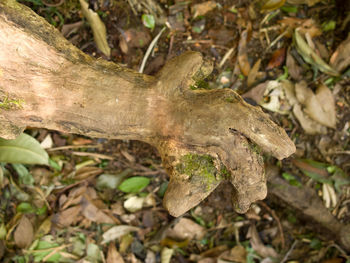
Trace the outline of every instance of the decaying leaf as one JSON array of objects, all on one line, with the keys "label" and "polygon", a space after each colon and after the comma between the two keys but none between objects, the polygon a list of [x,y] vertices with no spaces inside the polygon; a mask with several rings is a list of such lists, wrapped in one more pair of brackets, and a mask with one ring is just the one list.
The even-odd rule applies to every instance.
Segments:
[{"label": "decaying leaf", "polygon": [[279,49],[278,49],[274,52],[273,53],[271,58],[268,64],[266,69],[268,70],[281,66],[285,60],[286,54],[286,49],[287,48],[283,47]]},{"label": "decaying leaf", "polygon": [[346,40],[343,41],[338,47],[331,57],[330,61],[330,65],[339,72],[341,72],[347,68],[350,64],[350,34],[349,34]]},{"label": "decaying leaf", "polygon": [[14,233],[14,240],[16,245],[20,248],[25,248],[29,246],[31,244],[33,240],[34,234],[33,226],[29,219],[24,215],[23,215],[19,222],[17,227]]},{"label": "decaying leaf", "polygon": [[66,227],[74,224],[79,221],[81,217],[79,216],[81,211],[81,206],[79,205],[75,206],[74,206],[67,209],[54,215],[53,220],[54,223],[61,227]]},{"label": "decaying leaf", "polygon": [[103,235],[103,240],[102,244],[108,243],[108,242],[116,239],[122,236],[131,232],[134,232],[139,230],[139,228],[137,227],[126,225],[117,225],[119,226],[115,226],[106,231]]},{"label": "decaying leaf", "polygon": [[278,255],[276,251],[271,247],[268,247],[263,244],[260,238],[256,228],[254,224],[252,224],[249,229],[248,232],[248,237],[250,237],[250,243],[253,249],[261,256],[265,258],[269,257],[276,258],[278,257]]},{"label": "decaying leaf", "polygon": [[291,108],[291,106],[288,101],[286,97],[286,94],[284,90],[282,82],[276,81],[269,81],[264,92],[264,96],[266,99],[266,103],[264,99],[264,101],[260,101],[259,103],[262,107],[271,111],[280,113],[281,114],[288,114]]},{"label": "decaying leaf", "polygon": [[106,223],[113,224],[114,222],[114,220],[112,219],[106,214],[96,206],[95,206],[90,199],[85,196],[81,199],[81,203],[82,213],[84,216],[86,218],[94,222],[99,223]]},{"label": "decaying leaf", "polygon": [[327,130],[324,126],[314,121],[305,114],[302,110],[300,104],[295,104],[293,108],[293,113],[298,120],[304,130],[307,134],[326,134]]},{"label": "decaying leaf", "polygon": [[296,47],[299,53],[303,58],[306,62],[314,66],[323,72],[330,75],[334,76],[338,76],[339,74],[336,70],[331,67],[310,47],[299,32],[299,28],[294,31],[294,36]]},{"label": "decaying leaf", "polygon": [[79,0],[80,3],[82,8],[82,11],[84,15],[88,21],[92,29],[94,37],[95,42],[99,50],[109,57],[111,51],[109,45],[108,47],[107,39],[106,28],[104,24],[100,18],[97,13],[90,9],[89,10],[88,4],[84,1],[86,0]]},{"label": "decaying leaf", "polygon": [[321,1],[322,0],[287,0],[288,3],[293,5],[302,4],[307,4],[308,6],[312,6]]},{"label": "decaying leaf", "polygon": [[256,63],[254,65],[250,71],[248,75],[247,82],[247,86],[250,87],[255,83],[258,75],[261,62],[261,59],[258,59]]},{"label": "decaying leaf", "polygon": [[241,71],[244,76],[248,76],[251,68],[248,60],[247,49],[247,44],[248,32],[249,31],[245,30],[241,33],[241,35],[238,47],[238,63]]},{"label": "decaying leaf", "polygon": [[323,195],[322,195],[326,208],[328,208],[335,207],[337,204],[337,196],[334,189],[331,185],[327,183],[323,183],[322,188]]},{"label": "decaying leaf", "polygon": [[297,27],[300,33],[305,35],[307,33],[312,37],[320,36],[322,33],[322,31],[314,20],[310,18],[308,19],[303,19],[295,17],[286,17],[281,20],[277,22],[282,25],[282,30],[285,31],[285,30],[289,33],[285,36],[290,37],[294,34],[292,33]]},{"label": "decaying leaf", "polygon": [[124,208],[130,212],[135,212],[141,210],[143,206],[144,200],[145,202],[145,197],[131,196],[124,202]]},{"label": "decaying leaf", "polygon": [[245,248],[242,246],[238,245],[227,251],[221,254],[219,258],[226,261],[233,262],[242,263],[246,263],[247,261],[247,252]]},{"label": "decaying leaf", "polygon": [[261,8],[262,10],[267,11],[271,11],[279,8],[283,6],[285,2],[285,0],[266,0],[262,2],[264,3],[263,6]]},{"label": "decaying leaf", "polygon": [[315,95],[311,89],[307,87],[305,82],[300,82],[295,85],[295,90],[296,96],[298,100],[305,108],[305,112],[314,120],[323,125],[331,128],[335,128],[336,122],[335,104],[333,96],[330,90],[324,85],[320,85],[317,90]]},{"label": "decaying leaf", "polygon": [[124,261],[122,257],[119,252],[118,252],[114,243],[115,242],[112,242],[109,244],[107,257],[106,262],[109,263],[124,263]]},{"label": "decaying leaf", "polygon": [[286,63],[286,67],[287,65],[289,75],[294,79],[300,81],[302,78],[302,69],[297,63],[289,50],[287,53]]},{"label": "decaying leaf", "polygon": [[195,4],[193,5],[191,9],[193,16],[193,18],[195,18],[199,16],[203,16],[214,9],[215,7],[216,9],[216,5],[215,1],[206,1],[206,2]]},{"label": "decaying leaf", "polygon": [[167,236],[172,238],[176,240],[183,240],[187,239],[191,240],[195,239],[199,239],[203,238],[206,232],[205,228],[196,223],[189,219],[185,218],[181,218],[174,226],[173,228],[167,230]]},{"label": "decaying leaf", "polygon": [[171,248],[164,247],[161,252],[161,263],[170,263],[171,258],[174,252],[174,249],[169,249]]}]

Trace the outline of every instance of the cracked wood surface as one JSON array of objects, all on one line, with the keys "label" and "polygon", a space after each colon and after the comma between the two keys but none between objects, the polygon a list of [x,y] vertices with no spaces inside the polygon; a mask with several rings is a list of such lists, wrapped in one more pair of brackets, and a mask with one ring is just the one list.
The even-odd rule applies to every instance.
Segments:
[{"label": "cracked wood surface", "polygon": [[164,205],[172,215],[179,216],[196,205],[205,198],[223,181],[230,181],[236,189],[232,197],[236,212],[246,212],[252,202],[266,197],[266,181],[263,162],[257,147],[279,159],[288,158],[295,150],[295,146],[283,129],[270,120],[269,116],[259,108],[246,104],[239,95],[230,89],[210,90],[194,90],[190,88],[198,79],[203,78],[212,71],[210,66],[198,52],[187,52],[169,61],[155,77],[140,74],[111,62],[92,58],[82,52],[61,36],[58,31],[29,9],[13,0],[5,0],[0,3],[0,56],[0,100],[17,101],[6,108],[0,108],[1,137],[10,139],[16,137],[26,126],[30,126],[86,135],[92,137],[139,140],[147,142],[156,147],[161,155],[164,165],[171,178],[164,200]]}]

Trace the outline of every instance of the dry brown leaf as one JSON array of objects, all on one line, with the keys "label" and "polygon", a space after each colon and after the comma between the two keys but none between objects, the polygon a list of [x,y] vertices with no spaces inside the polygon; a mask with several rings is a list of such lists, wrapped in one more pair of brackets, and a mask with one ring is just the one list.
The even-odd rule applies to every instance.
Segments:
[{"label": "dry brown leaf", "polygon": [[347,68],[350,64],[350,32],[346,40],[343,41],[338,47],[331,57],[330,61],[330,65],[338,71],[341,72]]},{"label": "dry brown leaf", "polygon": [[243,98],[249,98],[253,100],[258,104],[260,104],[262,101],[263,100],[265,91],[267,87],[269,81],[267,81],[265,82],[260,84],[254,87],[247,92],[242,95]]},{"label": "dry brown leaf", "polygon": [[291,55],[290,51],[288,51],[286,61],[286,65],[288,69],[288,72],[293,79],[300,81],[302,78],[302,69],[297,63],[293,56]]},{"label": "dry brown leaf", "polygon": [[247,253],[244,247],[239,245],[234,247],[231,250],[227,251],[226,251],[220,255],[220,259],[222,259],[226,261],[241,263],[246,263]]},{"label": "dry brown leaf", "polygon": [[285,36],[291,37],[294,30],[294,29],[299,28],[299,32],[300,32],[305,35],[307,33],[312,37],[320,36],[322,33],[321,29],[319,27],[316,22],[312,19],[304,19],[293,17],[286,17],[282,19],[277,22],[282,25],[282,29],[283,31],[287,30],[289,33]]},{"label": "dry brown leaf", "polygon": [[127,234],[131,232],[134,232],[139,230],[139,228],[137,227],[126,225],[117,225],[119,226],[115,226],[106,231],[103,235],[103,239],[102,244],[104,244],[110,241],[114,240]]},{"label": "dry brown leaf", "polygon": [[293,5],[302,4],[307,4],[308,6],[312,6],[321,1],[322,0],[287,0],[288,3]]},{"label": "dry brown leaf", "polygon": [[88,3],[85,2],[85,0],[79,0],[82,8],[83,15],[85,16],[89,23],[92,29],[94,37],[95,42],[99,50],[107,56],[109,57],[111,51],[109,45],[108,47],[107,39],[106,28],[104,24],[96,12],[95,12],[88,7]]},{"label": "dry brown leaf", "polygon": [[277,252],[271,247],[268,247],[263,244],[261,240],[254,224],[252,224],[249,229],[248,232],[248,237],[250,237],[250,243],[252,247],[261,257],[266,258],[268,257],[277,258],[278,256]]},{"label": "dry brown leaf", "polygon": [[244,76],[248,76],[251,69],[248,59],[247,50],[246,44],[247,45],[248,32],[249,31],[245,30],[241,33],[241,35],[238,47],[238,63],[241,71]]},{"label": "dry brown leaf", "polygon": [[183,240],[187,239],[191,240],[195,239],[199,239],[203,238],[206,232],[206,229],[189,219],[185,218],[181,218],[175,225],[172,229],[168,229],[167,234],[167,236],[173,239],[179,240]]},{"label": "dry brown leaf", "polygon": [[14,233],[14,240],[17,247],[21,248],[25,248],[27,247],[31,244],[33,240],[34,234],[33,226],[29,219],[24,215],[23,215],[19,222],[17,227]]},{"label": "dry brown leaf", "polygon": [[207,1],[205,2],[196,4],[192,6],[191,11],[193,15],[193,18],[195,18],[199,16],[203,16],[209,12],[216,8],[216,3],[213,1]]},{"label": "dry brown leaf", "polygon": [[37,239],[47,234],[48,234],[51,229],[52,224],[51,217],[47,217],[41,224],[35,233],[35,239]]},{"label": "dry brown leaf", "polygon": [[293,113],[298,120],[304,130],[307,134],[312,134],[310,135],[317,134],[326,134],[327,132],[327,128],[313,120],[306,114],[302,111],[300,104],[295,104],[293,108]]},{"label": "dry brown leaf", "polygon": [[107,257],[106,262],[109,263],[124,263],[124,261],[122,257],[119,252],[118,252],[114,243],[115,242],[112,242],[109,244]]},{"label": "dry brown leaf", "polygon": [[295,85],[295,90],[296,96],[298,100],[305,108],[305,112],[315,121],[316,121],[322,125],[332,128],[335,128],[336,122],[335,104],[334,100],[333,95],[329,89],[324,85],[320,85],[317,90],[315,95],[311,89],[307,87],[305,82],[300,82]]},{"label": "dry brown leaf", "polygon": [[99,223],[106,223],[113,224],[114,222],[114,220],[105,213],[102,211],[92,203],[92,202],[87,196],[83,196],[83,197],[81,200],[82,213],[84,216],[86,218],[94,222]]},{"label": "dry brown leaf", "polygon": [[247,86],[250,87],[255,83],[258,75],[261,62],[261,59],[258,59],[256,63],[254,65],[250,71],[248,75],[247,82]]},{"label": "dry brown leaf", "polygon": [[76,174],[74,178],[76,180],[84,180],[88,178],[96,176],[102,173],[103,171],[103,169],[97,167],[91,166],[86,166],[84,167],[83,167],[78,170],[77,170]]},{"label": "dry brown leaf", "polygon": [[285,60],[286,54],[286,48],[284,47],[279,49],[278,49],[274,52],[273,53],[269,62],[267,66],[266,70],[268,70],[281,66]]},{"label": "dry brown leaf", "polygon": [[80,214],[81,210],[81,206],[80,205],[76,205],[76,206],[71,207],[55,215],[54,216],[52,220],[53,222],[54,223],[61,227],[66,227],[74,224],[78,222],[81,218]]}]

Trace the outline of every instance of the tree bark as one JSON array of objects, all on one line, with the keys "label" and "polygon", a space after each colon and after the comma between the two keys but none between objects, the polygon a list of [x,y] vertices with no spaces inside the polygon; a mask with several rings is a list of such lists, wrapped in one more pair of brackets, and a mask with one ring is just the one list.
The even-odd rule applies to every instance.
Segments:
[{"label": "tree bark", "polygon": [[198,88],[198,81],[211,74],[211,65],[197,52],[187,52],[169,61],[155,77],[140,74],[107,61],[92,58],[80,51],[60,35],[58,31],[29,9],[13,0],[2,0],[0,4],[0,116],[0,136],[9,139],[14,138],[27,126],[44,128],[96,137],[139,140],[147,142],[156,147],[171,178],[164,200],[164,205],[172,215],[179,216],[197,204],[213,191],[222,180],[230,181],[236,190],[232,197],[237,211],[245,212],[251,203],[266,196],[266,180],[262,161],[258,147],[279,159],[287,157],[295,151],[295,146],[283,129],[279,127],[259,108],[246,104],[239,95],[230,89],[206,90]]}]

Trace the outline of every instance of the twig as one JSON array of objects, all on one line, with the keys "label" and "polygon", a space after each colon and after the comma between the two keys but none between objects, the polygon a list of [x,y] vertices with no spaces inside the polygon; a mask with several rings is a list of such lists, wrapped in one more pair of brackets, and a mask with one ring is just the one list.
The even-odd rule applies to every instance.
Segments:
[{"label": "twig", "polygon": [[283,33],[278,36],[278,37],[273,40],[267,49],[269,49],[275,45],[279,40],[287,34],[287,31],[284,31]]},{"label": "twig", "polygon": [[141,65],[139,71],[139,73],[143,73],[144,68],[148,58],[150,54],[157,42],[161,35],[164,31],[166,28],[167,27],[163,27],[159,33],[157,35],[152,41],[149,46],[144,57]]},{"label": "twig", "polygon": [[53,151],[67,150],[71,149],[88,148],[98,148],[102,146],[100,145],[67,145],[69,146],[64,146],[52,148],[47,149],[45,150],[50,152]]},{"label": "twig", "polygon": [[270,213],[272,217],[276,220],[277,224],[280,234],[282,250],[285,248],[285,241],[284,237],[283,230],[281,223],[274,210],[273,210],[263,202],[261,201],[258,203],[260,204]]},{"label": "twig", "polygon": [[65,0],[61,0],[57,3],[53,4],[49,3],[46,2],[46,0],[42,0],[42,3],[47,6],[52,7],[57,7],[61,5],[65,2]]},{"label": "twig", "polygon": [[339,246],[337,244],[333,243],[334,244],[331,244],[327,246],[325,251],[326,251],[330,248],[333,247],[337,249],[342,255],[346,260],[350,260],[350,256],[348,256],[346,252]]},{"label": "twig", "polygon": [[107,155],[95,153],[85,152],[72,152],[73,155],[80,156],[88,156],[100,159],[114,160],[115,158],[112,157]]},{"label": "twig", "polygon": [[220,68],[224,65],[227,60],[232,54],[234,52],[234,48],[232,48],[227,51],[222,59],[219,64],[219,68]]},{"label": "twig", "polygon": [[281,262],[279,263],[283,263],[286,262],[288,258],[294,249],[296,245],[298,242],[298,240],[295,240],[292,245],[291,247],[285,255]]}]

